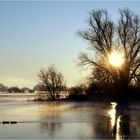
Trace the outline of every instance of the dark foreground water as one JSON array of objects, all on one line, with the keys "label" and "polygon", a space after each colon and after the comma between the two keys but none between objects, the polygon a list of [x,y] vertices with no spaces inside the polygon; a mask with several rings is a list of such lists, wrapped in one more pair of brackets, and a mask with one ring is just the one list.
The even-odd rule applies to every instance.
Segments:
[{"label": "dark foreground water", "polygon": [[[87,102],[38,102],[26,101],[28,97],[28,99],[34,97],[27,95],[24,96],[20,95],[4,95],[0,96],[0,140],[5,138],[10,139],[42,139],[44,138],[51,139],[106,139],[113,138],[118,140],[124,138],[140,138],[140,103],[123,104],[116,107],[117,103],[105,103],[97,102],[99,103]],[[2,121],[17,121],[17,124],[3,124]]]}]

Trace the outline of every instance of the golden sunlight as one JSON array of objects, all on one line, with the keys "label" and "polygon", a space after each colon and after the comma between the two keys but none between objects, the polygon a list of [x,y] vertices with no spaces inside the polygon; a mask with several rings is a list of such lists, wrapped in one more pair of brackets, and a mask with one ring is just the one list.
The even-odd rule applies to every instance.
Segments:
[{"label": "golden sunlight", "polygon": [[115,67],[122,67],[120,66],[124,63],[124,59],[122,54],[115,51],[113,52],[108,56],[109,62],[109,63]]},{"label": "golden sunlight", "polygon": [[111,102],[111,108],[112,106],[111,111],[110,109],[108,113],[111,119],[111,126],[114,127],[116,119],[116,107],[117,103],[113,102]]}]

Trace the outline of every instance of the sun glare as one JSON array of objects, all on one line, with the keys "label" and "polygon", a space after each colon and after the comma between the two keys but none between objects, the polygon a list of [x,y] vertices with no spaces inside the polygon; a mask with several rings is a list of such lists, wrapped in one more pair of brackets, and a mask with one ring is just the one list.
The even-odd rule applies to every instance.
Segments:
[{"label": "sun glare", "polygon": [[124,59],[122,54],[117,52],[113,52],[109,55],[108,60],[109,58],[109,63],[115,67],[119,67],[124,63]]}]

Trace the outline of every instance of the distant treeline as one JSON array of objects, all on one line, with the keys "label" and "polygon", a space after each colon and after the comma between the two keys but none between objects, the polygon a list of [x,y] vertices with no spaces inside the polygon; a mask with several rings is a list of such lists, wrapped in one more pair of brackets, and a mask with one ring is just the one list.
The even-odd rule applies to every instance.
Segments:
[{"label": "distant treeline", "polygon": [[[69,87],[65,87],[65,91],[67,92],[63,92],[63,94],[67,94],[65,97],[67,98],[57,98],[57,100],[74,101],[116,101],[119,100],[120,102],[122,98],[124,102],[125,101],[140,101],[140,95],[139,90],[140,92],[140,86],[128,86],[130,87],[126,90],[128,91],[121,91],[126,93],[125,94],[125,97],[121,96],[123,95],[121,92],[119,93],[114,92],[112,87],[110,87],[106,85],[105,87],[100,85],[96,83],[90,83],[89,85],[85,85],[83,84],[75,86],[68,88]],[[2,84],[0,84],[0,92],[18,93],[31,93],[37,91],[38,95],[38,97],[37,101],[40,100],[44,101],[45,100],[44,96],[45,95],[39,94],[43,92],[39,90],[38,85],[34,86],[34,88],[32,89],[25,87],[24,88],[12,87],[9,88],[5,86]]]},{"label": "distant treeline", "polygon": [[0,92],[4,92],[15,93],[26,93],[24,92],[32,93],[33,91],[33,90],[27,87],[20,88],[16,86],[12,87],[8,87],[3,84],[0,84]]}]

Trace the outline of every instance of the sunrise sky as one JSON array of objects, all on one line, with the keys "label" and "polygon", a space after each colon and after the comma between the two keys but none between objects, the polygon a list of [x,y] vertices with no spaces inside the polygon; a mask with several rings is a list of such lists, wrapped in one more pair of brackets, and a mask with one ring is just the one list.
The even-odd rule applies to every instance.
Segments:
[{"label": "sunrise sky", "polygon": [[115,21],[117,21],[118,15],[118,9],[125,8],[127,7],[138,14],[140,14],[140,1],[100,1],[45,1],[45,0],[41,2],[37,1],[29,1],[0,1],[0,82],[8,86],[17,86],[21,87],[26,86],[31,88],[37,83],[38,79],[37,74],[41,68],[47,68],[51,64],[55,64],[58,71],[62,72],[64,76],[66,82],[68,86],[74,85],[82,81],[85,75],[86,71],[82,71],[77,65],[78,61],[78,54],[83,51],[88,47],[88,44],[81,39],[77,34],[77,31],[85,29],[87,26],[88,12],[93,9],[107,9],[111,17]]}]

